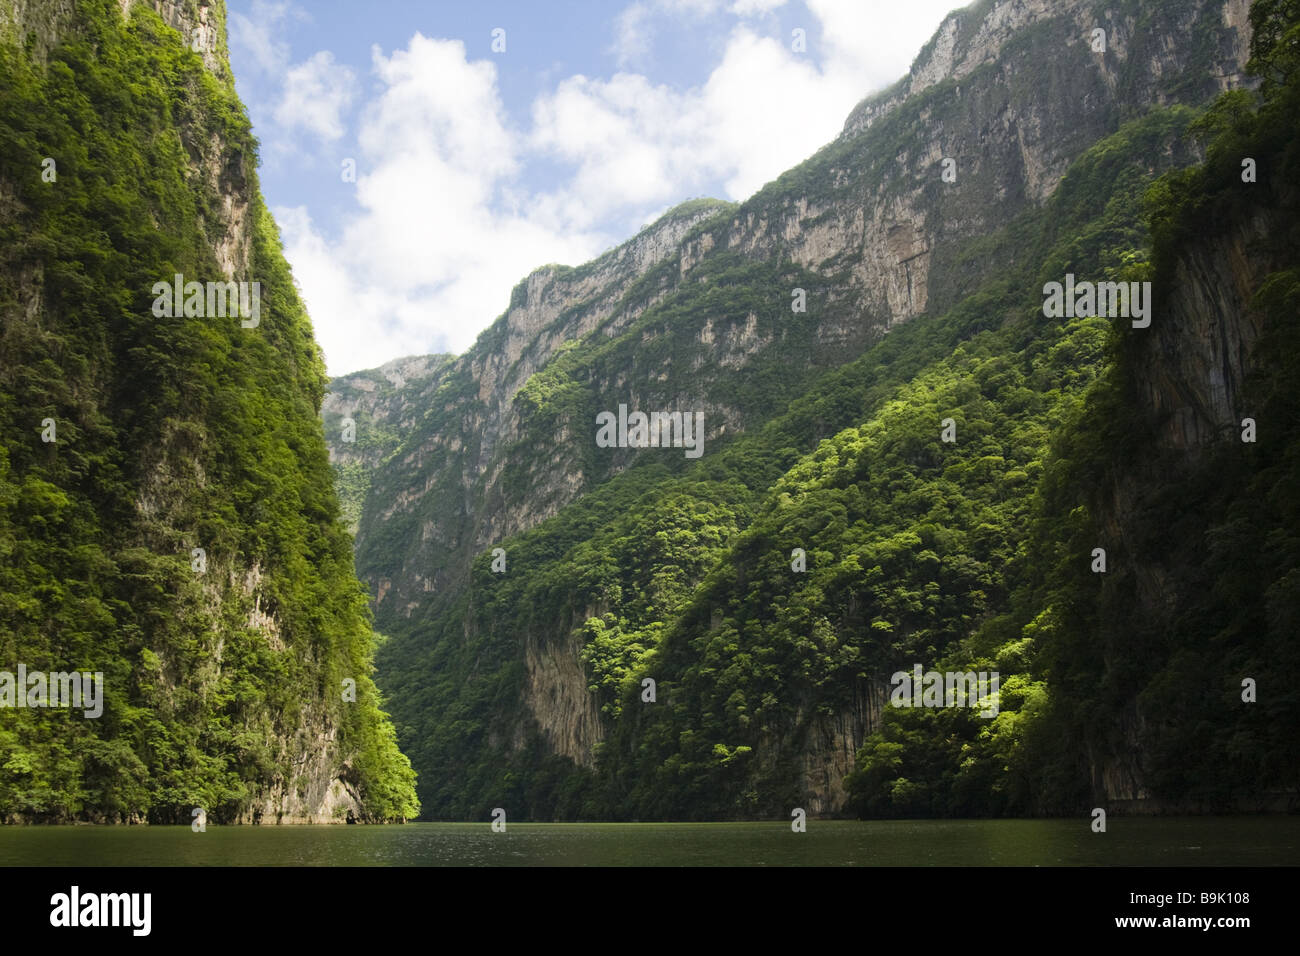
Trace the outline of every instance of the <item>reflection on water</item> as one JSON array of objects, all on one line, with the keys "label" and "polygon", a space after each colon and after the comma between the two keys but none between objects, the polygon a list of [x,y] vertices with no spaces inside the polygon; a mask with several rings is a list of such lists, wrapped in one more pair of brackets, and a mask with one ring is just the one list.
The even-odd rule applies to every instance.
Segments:
[{"label": "reflection on water", "polygon": [[608,865],[919,865],[1139,865],[1143,866],[1300,865],[1300,817],[1276,817],[1110,818],[1107,833],[1092,833],[1089,819],[922,821],[809,821],[806,833],[793,833],[788,822],[675,824],[508,824],[507,833],[492,833],[489,823],[352,826],[219,827],[210,824],[204,833],[193,833],[189,827],[0,827],[0,865],[100,866],[131,865],[237,866]]}]

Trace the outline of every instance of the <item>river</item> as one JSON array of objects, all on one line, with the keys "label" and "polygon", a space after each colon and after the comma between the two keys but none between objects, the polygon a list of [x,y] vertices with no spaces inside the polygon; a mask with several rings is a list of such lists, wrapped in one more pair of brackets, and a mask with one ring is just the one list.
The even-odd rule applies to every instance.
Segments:
[{"label": "river", "polygon": [[1262,817],[1110,818],[1106,833],[1092,833],[1089,819],[917,821],[808,821],[806,833],[794,833],[789,823],[609,824],[508,824],[505,833],[492,832],[489,823],[422,823],[382,826],[210,826],[200,834],[185,826],[116,827],[104,826],[0,827],[0,866],[433,866],[639,865],[1034,866],[1120,865],[1157,866],[1300,865],[1300,817]]}]

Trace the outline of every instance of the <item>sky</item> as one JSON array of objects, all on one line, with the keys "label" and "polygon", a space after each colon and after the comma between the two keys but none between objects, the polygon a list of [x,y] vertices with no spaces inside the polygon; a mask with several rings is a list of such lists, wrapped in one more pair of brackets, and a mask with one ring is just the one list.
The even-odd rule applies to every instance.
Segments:
[{"label": "sky", "polygon": [[853,105],[905,74],[917,52],[959,0],[466,0],[458,3],[409,0],[228,0],[229,48],[237,86],[260,144],[260,181],[333,377],[408,355],[465,351],[506,307],[512,287],[545,263],[580,264],[619,244],[679,202],[704,195],[741,201],[836,137]]}]

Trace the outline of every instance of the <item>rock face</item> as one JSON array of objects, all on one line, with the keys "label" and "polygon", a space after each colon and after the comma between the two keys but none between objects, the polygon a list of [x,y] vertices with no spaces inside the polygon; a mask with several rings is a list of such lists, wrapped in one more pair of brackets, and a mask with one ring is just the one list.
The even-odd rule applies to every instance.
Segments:
[{"label": "rock face", "polygon": [[[1183,90],[1171,90],[1165,81],[1171,76],[1188,75],[1187,48],[1166,40],[1187,39],[1194,31],[1208,30],[1213,43],[1207,72],[1196,79],[1202,93],[1236,88],[1242,81],[1242,67],[1249,55],[1249,0],[1230,0],[1212,7],[1219,12],[1218,23],[1205,20],[1206,5],[1184,4],[1167,23],[1176,33],[1155,35],[1142,20],[1143,8],[1137,3],[1116,4],[1099,15],[1094,4],[1069,0],[1055,3],[1018,0],[1011,2],[978,2],[950,14],[915,60],[909,74],[892,87],[863,101],[848,117],[844,129],[846,136],[864,132],[910,97],[947,80],[965,80],[990,63],[1005,59],[1010,45],[1020,46],[1022,53],[1039,38],[1068,36],[1087,39],[1089,51],[1096,55],[1097,75],[1081,77],[1080,91],[1095,81],[1113,92],[1127,86],[1137,101],[1160,105],[1180,100]],[[1105,31],[1103,50],[1095,50],[1096,29]],[[1012,78],[1017,71],[1010,63],[1002,75]],[[1068,75],[1061,71],[1052,80],[1068,80]],[[1025,42],[1029,31],[1036,30],[1038,36]],[[1061,66],[1069,66],[1063,56]]]},{"label": "rock face", "polygon": [[[1130,588],[1134,629],[1165,630],[1181,609],[1194,607],[1202,589],[1212,584],[1202,580],[1205,552],[1226,512],[1220,501],[1191,518],[1194,527],[1207,527],[1176,547],[1153,547],[1145,515],[1168,484],[1195,485],[1204,470],[1216,468],[1214,456],[1249,447],[1242,440],[1244,422],[1262,414],[1249,403],[1247,383],[1264,362],[1257,348],[1265,318],[1251,303],[1264,278],[1289,265],[1286,247],[1272,238],[1286,234],[1286,217],[1270,207],[1254,206],[1224,222],[1213,234],[1191,240],[1181,248],[1155,322],[1133,345],[1126,378],[1150,439],[1132,452],[1103,485],[1093,506],[1106,542],[1133,565],[1131,576],[1107,583],[1104,597]],[[1145,752],[1162,715],[1139,698],[1129,702],[1112,746],[1090,748],[1088,759],[1095,794],[1130,812],[1151,813],[1205,810],[1205,803],[1170,804],[1153,796]],[[1286,794],[1278,793],[1232,807],[1253,813],[1286,807]]]},{"label": "rock face", "polygon": [[409,357],[394,360],[379,368],[334,379],[320,411],[330,440],[330,461],[335,471],[342,512],[351,532],[356,533],[362,507],[372,476],[401,442],[401,436],[415,427],[431,399],[452,356],[440,355]]},{"label": "rock face", "polygon": [[551,751],[569,759],[579,766],[590,767],[594,761],[594,747],[604,739],[604,729],[588,686],[588,679],[579,658],[583,642],[571,633],[569,640],[557,643],[530,634],[525,640],[525,661],[527,672],[525,695],[528,707]]},{"label": "rock face", "polygon": [[[103,528],[103,580],[122,575],[154,582],[138,607],[104,584],[106,611],[85,626],[103,628],[110,708],[99,730],[75,731],[98,737],[68,806],[47,795],[41,812],[0,813],[15,819],[188,822],[188,806],[205,804],[213,822],[326,823],[377,818],[366,796],[379,790],[372,734],[383,732],[368,675],[370,638],[359,603],[340,614],[349,590],[361,601],[352,572],[337,573],[328,552],[347,538],[334,521],[334,498],[305,491],[326,469],[324,444],[315,419],[324,371],[257,188],[253,146],[227,61],[225,6],[220,0],[124,0],[109,6],[62,0],[1,0],[0,38],[27,54],[38,72],[60,46],[76,68],[94,40],[97,82],[146,42],[164,46],[176,70],[165,81],[133,87],[118,105],[150,119],[165,113],[149,184],[159,192],[145,196],[128,176],[103,219],[116,256],[130,261],[136,223],[152,213],[153,245],[205,273],[204,280],[261,281],[264,298],[258,339],[215,324],[203,331],[154,320],[143,334],[130,327],[158,263],[137,261],[95,277],[102,283],[130,279],[124,290],[97,290],[131,303],[98,340],[90,317],[83,328],[42,290],[40,270],[10,277],[7,260],[0,338],[21,367],[35,329],[51,337],[80,332],[94,342],[81,366],[62,369],[76,391],[91,398],[100,427],[72,433],[76,453],[93,456],[102,433],[132,438],[114,461],[130,504],[107,503],[101,489],[69,483],[68,495]],[[275,454],[252,505],[246,508],[221,446],[242,425]],[[171,359],[177,375],[188,378],[189,402],[177,407],[166,394],[139,391],[144,367],[170,334],[179,338]],[[202,376],[219,377],[231,351],[252,348],[262,371],[277,369],[279,384],[253,373],[213,402]],[[0,172],[0,221],[17,236],[48,207],[13,198],[24,193]],[[59,154],[58,186],[104,175],[94,138],[102,128],[78,129],[90,146],[90,159]],[[311,621],[289,595],[302,584],[330,590],[341,602]],[[276,438],[235,411],[234,394],[277,410]],[[125,768],[105,800],[87,796],[86,774],[104,773],[116,760]],[[362,705],[346,711],[334,676],[356,675]],[[269,499],[288,486],[298,490],[300,515],[287,519]],[[0,451],[24,467],[20,437],[3,433]],[[196,211],[179,227],[173,217],[185,201]],[[0,392],[22,394],[6,368]],[[133,126],[122,134],[130,149],[145,131]],[[281,533],[296,521],[298,542],[286,545]],[[61,268],[60,251],[41,250],[30,259],[50,258]],[[277,441],[301,427],[292,451]],[[249,679],[249,654],[263,658]]]},{"label": "rock face", "polygon": [[[704,409],[710,443],[753,428],[780,410],[735,400],[735,384],[772,361],[782,363],[791,400],[804,377],[849,361],[888,330],[924,313],[940,313],[974,290],[993,261],[971,242],[1044,203],[1075,157],[1121,124],[1157,104],[1202,103],[1220,90],[1240,86],[1249,37],[1244,0],[1204,0],[1162,5],[1121,2],[1100,9],[1089,0],[984,0],[949,15],[902,80],[856,107],[835,141],[740,205],[688,203],[610,253],[580,268],[545,267],[516,287],[508,309],[469,351],[420,384],[409,405],[427,409],[420,422],[399,425],[400,440],[373,477],[357,523],[357,571],[371,587],[379,629],[419,642],[422,627],[464,597],[473,555],[546,519],[628,465],[630,454],[603,465],[582,452],[573,437],[590,429],[587,406],[541,423],[536,396],[560,380],[629,402]],[[517,635],[529,687],[521,710],[557,752],[585,766],[604,720],[568,665],[577,617],[556,623],[548,643]],[[872,700],[821,723],[803,769],[818,812],[834,813],[843,803],[841,780],[880,706]],[[688,317],[670,327],[639,328],[647,309],[700,286],[727,281],[726,270],[764,270],[763,294],[782,297],[784,319],[756,310]],[[794,330],[786,310],[797,287],[809,297],[807,325]],[[565,346],[581,342],[584,358],[570,359]],[[347,456],[330,428],[333,455]],[[376,410],[376,425],[397,422]],[[620,346],[632,331],[638,348]]]},{"label": "rock face", "polygon": [[[235,823],[278,824],[343,823],[348,815],[361,819],[367,816],[334,718],[323,709],[309,706],[303,709],[297,726],[281,745],[281,757],[296,767],[295,777],[276,780],[254,796],[250,806],[231,821]],[[250,175],[251,158],[216,136],[182,128],[195,188],[215,197],[218,211],[211,223],[208,239],[227,279],[247,277],[253,256],[250,215],[255,189]],[[228,63],[225,4],[201,0],[146,0],[166,24],[179,32],[200,55],[205,68],[223,83],[233,82]],[[247,608],[246,624],[261,631],[273,645],[281,628],[274,613],[263,612],[260,569],[234,566],[216,580],[238,581],[236,590],[213,593],[213,607],[220,607],[236,596]],[[154,519],[165,525],[179,522],[179,514],[157,513]],[[145,0],[121,0],[123,18],[130,18],[132,6]],[[220,668],[220,654],[213,665]]]},{"label": "rock face", "polygon": [[[375,378],[372,372],[343,378],[325,406],[332,459],[344,467],[352,458],[331,416],[353,406],[368,412],[369,423],[358,417],[357,447],[381,444],[388,459],[380,470],[378,495],[372,492],[359,516],[358,554],[369,554],[371,541],[382,536],[386,547],[374,561],[362,560],[375,595],[379,620],[409,617],[424,593],[439,590],[489,542],[527,529],[573,499],[583,482],[582,469],[563,457],[551,463],[548,479],[555,482],[554,502],[513,502],[510,508],[484,508],[465,504],[476,497],[499,498],[505,451],[520,439],[520,411],[511,403],[521,387],[566,343],[579,340],[598,329],[611,337],[630,323],[654,300],[632,301],[629,292],[676,249],[685,233],[727,205],[705,200],[674,210],[630,241],[578,269],[550,265],[535,271],[513,291],[510,307],[469,352],[431,373],[394,388],[401,404],[370,403],[356,395],[358,381]],[[429,515],[429,495],[436,495],[444,507]],[[412,538],[393,542],[396,525]],[[388,434],[397,442],[392,447],[377,436]]]},{"label": "rock face", "polygon": [[1145,350],[1136,376],[1144,388],[1143,402],[1159,425],[1157,434],[1162,445],[1194,456],[1201,450],[1236,436],[1249,410],[1242,402],[1244,383],[1253,366],[1252,352],[1261,330],[1260,316],[1248,307],[1262,277],[1280,267],[1270,256],[1261,252],[1268,236],[1278,234],[1284,227],[1277,216],[1261,211],[1243,222],[1234,223],[1230,233],[1201,243],[1187,251],[1177,264],[1176,279],[1163,306],[1168,319],[1153,330],[1151,345]]}]

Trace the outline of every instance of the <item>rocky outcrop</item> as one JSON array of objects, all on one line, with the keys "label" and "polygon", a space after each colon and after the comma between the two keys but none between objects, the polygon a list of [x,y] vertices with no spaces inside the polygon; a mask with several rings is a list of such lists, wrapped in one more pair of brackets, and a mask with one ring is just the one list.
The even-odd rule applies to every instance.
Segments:
[{"label": "rocky outcrop", "polygon": [[594,765],[594,747],[603,740],[605,735],[593,694],[588,690],[588,678],[578,657],[583,645],[576,633],[570,633],[565,640],[554,642],[541,635],[529,634],[525,640],[526,688],[525,692],[528,711],[551,751],[574,761],[578,766]]},{"label": "rocky outcrop", "polygon": [[322,403],[321,414],[329,441],[330,462],[334,469],[344,518],[353,535],[357,532],[363,504],[373,475],[399,446],[403,435],[409,434],[426,411],[452,355],[406,357],[394,360],[379,368],[334,379]]},{"label": "rocky outcrop", "polygon": [[799,758],[799,790],[808,796],[806,811],[812,816],[827,817],[841,813],[849,798],[844,783],[845,777],[857,770],[856,755],[868,736],[879,728],[882,709],[890,690],[889,685],[865,683],[857,689],[852,705],[831,716],[812,713],[805,726],[806,741]]},{"label": "rocky outcrop", "polygon": [[[1286,265],[1275,237],[1286,233],[1285,222],[1277,212],[1260,205],[1222,222],[1222,228],[1184,242],[1170,268],[1149,329],[1132,331],[1126,377],[1151,440],[1110,474],[1093,507],[1103,542],[1116,553],[1129,556],[1119,581],[1106,586],[1131,588],[1134,628],[1167,628],[1182,609],[1195,605],[1206,540],[1196,540],[1193,547],[1153,552],[1146,515],[1170,482],[1185,482],[1226,450],[1251,447],[1242,443],[1243,422],[1260,414],[1247,403],[1247,382],[1263,362],[1256,346],[1263,330],[1263,315],[1250,304],[1265,277]],[[1199,804],[1173,805],[1155,798],[1148,783],[1147,740],[1161,719],[1135,698],[1125,707],[1108,742],[1090,747],[1087,757],[1095,794],[1129,813],[1202,812],[1207,808]],[[1257,812],[1281,807],[1281,796],[1264,794],[1242,803],[1236,809]],[[1210,527],[1221,515],[1216,511],[1195,517]]]},{"label": "rocky outcrop", "polygon": [[1198,450],[1236,436],[1251,411],[1242,401],[1244,382],[1253,366],[1252,351],[1261,331],[1260,316],[1248,307],[1261,279],[1278,266],[1264,250],[1266,237],[1280,233],[1285,225],[1268,212],[1259,212],[1222,235],[1195,245],[1177,262],[1174,280],[1165,291],[1162,321],[1153,320],[1149,344],[1142,351],[1135,378],[1141,384],[1143,401],[1157,425],[1159,440],[1168,447],[1195,454]]},{"label": "rocky outcrop", "polygon": [[[1143,23],[1141,7],[1132,3],[1114,4],[1101,10],[1088,0],[984,0],[951,12],[914,61],[908,75],[891,87],[864,100],[846,119],[844,134],[859,135],[894,110],[908,98],[947,80],[962,81],[987,65],[1004,59],[1011,44],[1023,44],[1026,32],[1049,25],[1050,35],[1074,48],[1083,45],[1096,56],[1095,63],[1107,88],[1118,93],[1122,84],[1127,84],[1134,101],[1163,105],[1176,99],[1162,81],[1187,73],[1187,48],[1166,31],[1153,32],[1149,21]],[[1201,95],[1238,87],[1245,81],[1243,68],[1249,53],[1250,29],[1248,17],[1251,0],[1228,0],[1209,9],[1218,10],[1221,29],[1215,32],[1209,68],[1203,75]],[[1184,38],[1197,28],[1207,9],[1204,3],[1181,4],[1172,25]],[[1095,50],[1096,30],[1104,31],[1104,49]]]},{"label": "rocky outcrop", "polygon": [[[371,584],[379,626],[403,630],[447,607],[466,585],[468,564],[480,550],[551,517],[611,473],[595,471],[571,438],[585,423],[557,420],[543,450],[524,441],[532,406],[518,398],[531,377],[561,361],[567,343],[615,340],[652,307],[706,277],[715,262],[766,263],[800,271],[817,298],[811,314],[817,362],[833,365],[850,360],[882,333],[922,314],[942,311],[977,288],[981,276],[961,250],[1052,195],[1069,165],[1090,146],[1154,104],[1202,103],[1217,91],[1241,85],[1250,29],[1243,0],[1204,0],[1155,6],[1119,2],[1099,12],[1091,0],[984,0],[948,16],[902,80],[856,107],[836,141],[738,206],[687,204],[604,257],[576,269],[551,266],[536,271],[516,288],[506,313],[461,357],[421,388],[429,413],[404,434],[374,479],[357,526],[358,571]],[[679,402],[708,409],[711,442],[761,423],[764,414],[711,398],[720,383],[782,353],[784,342],[751,314],[732,321],[701,320],[688,361],[699,374]],[[580,707],[576,680],[552,655],[566,653],[570,636],[558,625],[545,644],[519,636],[529,672],[527,709],[555,750],[583,765],[582,749],[601,735],[590,727],[595,703]],[[801,773],[820,813],[843,806],[842,777],[872,723],[872,704],[808,728],[809,748]],[[654,371],[591,365],[575,376],[601,393],[623,388],[633,400],[652,389]],[[1104,31],[1104,47],[1096,49],[1094,30]]]},{"label": "rocky outcrop", "polygon": [[[342,589],[356,580],[321,570],[318,556],[303,539],[277,553],[242,533],[240,506],[229,475],[213,478],[214,423],[230,423],[198,398],[179,408],[125,380],[148,337],[131,338],[122,321],[97,343],[77,385],[105,422],[121,428],[128,419],[167,412],[157,428],[113,460],[123,474],[123,504],[101,524],[117,562],[155,583],[158,606],[120,610],[115,630],[130,633],[132,645],[117,662],[119,701],[132,694],[134,724],[181,725],[228,692],[232,674],[248,667],[249,647],[312,687],[294,687],[290,703],[274,699],[276,676],[242,686],[223,717],[240,725],[232,737],[213,745],[198,726],[190,742],[215,768],[256,751],[257,763],[231,771],[244,790],[223,805],[232,822],[322,823],[366,819],[366,776],[356,770],[360,736],[374,728],[342,709],[335,689],[316,686],[340,664],[345,675],[354,663],[355,638],[369,647],[364,627],[319,641],[332,611],[311,623],[284,603],[288,580]],[[268,256],[255,217],[266,214],[258,192],[252,141],[231,126],[231,113],[240,113],[227,56],[224,2],[216,0],[121,0],[111,5],[61,0],[0,0],[0,37],[32,55],[37,68],[62,41],[92,34],[100,46],[119,51],[141,41],[171,44],[176,68],[167,85],[131,89],[132,106],[168,115],[166,160],[159,164],[186,196],[193,196],[197,231],[188,231],[187,260],[210,274],[187,279],[267,281],[249,271]],[[283,407],[302,412],[299,448],[276,463],[275,481],[290,485],[312,468],[312,410],[315,349],[305,317],[301,325],[281,332],[260,355],[263,360],[303,363],[281,393],[250,376],[241,386],[248,401],[290,397]],[[42,299],[40,273],[34,271],[5,283],[22,294],[13,311],[77,335],[77,314],[56,314]],[[0,178],[0,214],[7,223],[33,216],[16,199],[18,192]],[[151,819],[181,812],[175,801],[199,800],[176,789],[150,810]],[[154,621],[167,616],[186,642],[158,639]],[[94,163],[66,164],[60,155],[59,182],[86,170],[103,175]],[[119,753],[130,753],[127,727],[102,731]],[[291,580],[283,565],[267,571],[255,555],[265,551],[275,560],[299,561]],[[217,533],[197,517],[212,503],[225,509]],[[154,197],[127,196],[120,205],[143,217]],[[224,535],[222,550],[190,562],[191,549],[214,546],[207,536]],[[158,249],[176,240],[174,224],[161,225],[155,215]],[[79,792],[77,815],[109,821]],[[195,572],[177,590],[165,574],[187,566]],[[89,513],[107,507],[101,493],[78,505]],[[137,762],[142,777],[147,762],[171,751],[160,745]],[[104,151],[90,138],[103,130],[82,130],[91,155]],[[332,512],[332,500],[320,500],[314,520]],[[104,57],[98,81],[119,61]],[[137,185],[129,175],[116,187],[129,191]],[[130,808],[117,811],[121,819],[140,819]],[[6,313],[0,327],[7,335],[14,327]],[[181,355],[176,366],[185,373],[188,356]],[[281,317],[262,314],[265,327]],[[320,520],[312,530],[336,528]],[[204,68],[219,85],[205,83]]]},{"label": "rocky outcrop", "polygon": [[584,480],[579,466],[563,458],[541,460],[556,476],[556,501],[514,501],[509,508],[485,509],[472,502],[502,497],[499,486],[505,467],[504,451],[520,438],[520,412],[512,403],[519,389],[565,345],[597,331],[611,336],[632,322],[653,300],[629,304],[624,300],[632,286],[675,254],[684,236],[728,204],[698,200],[670,212],[630,241],[578,269],[545,265],[516,286],[508,309],[469,352],[429,376],[399,390],[404,417],[356,395],[357,381],[374,376],[369,371],[344,378],[325,405],[332,460],[345,464],[350,454],[333,426],[333,415],[349,404],[371,410],[378,425],[392,428],[397,441],[383,470],[383,491],[368,498],[358,526],[358,551],[364,555],[368,539],[384,533],[384,526],[419,512],[428,493],[467,502],[447,520],[420,519],[416,535],[398,555],[387,554],[383,565],[359,561],[359,571],[371,581],[380,618],[391,613],[406,617],[420,604],[416,596],[440,589],[453,575],[427,571],[450,565],[465,568],[470,557],[488,543],[530,528],[576,497]]},{"label": "rocky outcrop", "polygon": [[[358,524],[360,571],[377,591],[381,577],[388,583],[377,613],[413,614],[438,548],[464,566],[463,545],[478,548],[537,524],[574,499],[592,477],[572,457],[558,456],[531,484],[547,492],[510,502],[494,488],[505,467],[505,452],[520,436],[520,412],[513,401],[521,386],[564,345],[599,331],[612,338],[683,281],[708,257],[733,252],[752,260],[792,262],[824,277],[828,305],[818,320],[817,335],[841,361],[859,352],[872,335],[929,310],[941,310],[970,289],[948,265],[956,246],[1048,197],[1073,159],[1122,120],[1154,102],[1201,101],[1219,87],[1240,85],[1249,32],[1241,2],[1198,0],[1138,21],[1117,11],[1096,22],[1090,3],[1009,0],[977,4],[950,14],[902,82],[855,108],[837,141],[727,215],[728,206],[689,204],[596,261],[574,270],[548,265],[517,286],[507,311],[439,381],[459,384],[442,399],[425,390],[440,428],[408,430],[386,476],[384,496],[366,506]],[[435,488],[466,501],[455,527],[424,523],[403,553],[370,557],[365,541],[419,509],[421,498]],[[669,259],[678,267],[637,303],[619,303],[632,284]],[[743,367],[765,353],[769,339],[726,357],[731,368]],[[718,406],[720,426],[733,436],[746,425],[734,409]],[[1106,51],[1093,52],[1091,29],[1107,30]],[[1178,78],[1200,71],[1217,79],[1189,85]],[[1025,83],[1046,64],[1049,82]],[[954,183],[943,180],[945,159],[953,160]],[[1200,53],[1195,39],[1206,32],[1214,38]]]}]

